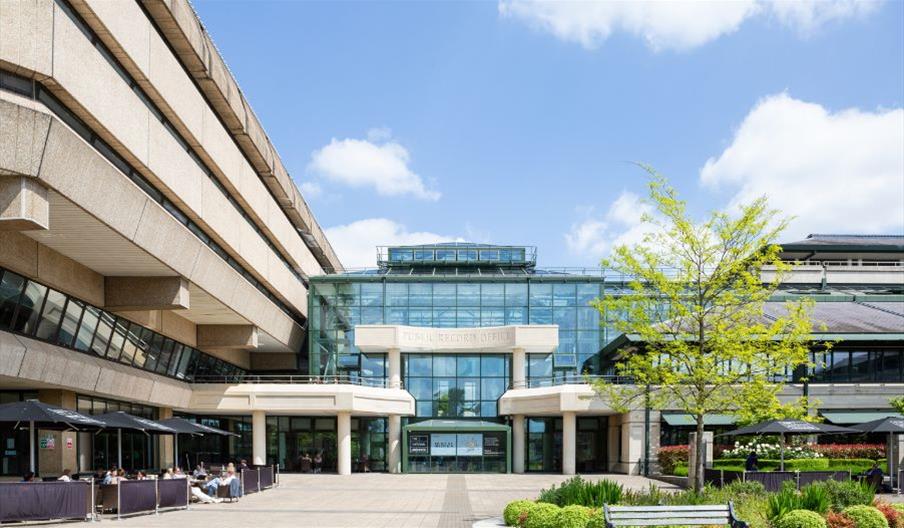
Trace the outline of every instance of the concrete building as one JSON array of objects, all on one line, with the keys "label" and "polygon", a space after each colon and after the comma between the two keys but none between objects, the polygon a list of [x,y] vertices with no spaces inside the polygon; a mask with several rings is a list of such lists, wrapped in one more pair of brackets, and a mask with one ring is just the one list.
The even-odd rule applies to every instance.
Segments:
[{"label": "concrete building", "polygon": [[[289,472],[306,467],[305,454],[320,454],[325,471],[597,472],[636,472],[658,443],[686,442],[686,417],[668,412],[616,413],[592,393],[582,374],[609,375],[607,356],[632,347],[629,337],[616,335],[589,301],[625,287],[625,279],[599,269],[538,269],[535,247],[462,244],[381,248],[374,270],[345,271],[206,31],[186,0],[7,0],[0,2],[0,403],[32,398],[93,414],[117,410],[160,420],[177,414],[237,433],[236,437],[181,438],[175,454],[172,438],[125,433],[124,466],[134,469],[245,459],[254,464],[276,463]],[[801,262],[782,294],[818,298],[822,316],[847,346],[835,349],[830,368],[815,373],[808,385],[792,383],[788,391],[807,391],[823,400],[823,414],[838,423],[889,412],[887,398],[904,392],[904,241],[899,237],[816,237],[785,246],[788,259]],[[115,433],[39,432],[35,441],[40,474],[100,469],[115,464]],[[17,475],[27,470],[28,433],[0,427],[0,475]]]}]

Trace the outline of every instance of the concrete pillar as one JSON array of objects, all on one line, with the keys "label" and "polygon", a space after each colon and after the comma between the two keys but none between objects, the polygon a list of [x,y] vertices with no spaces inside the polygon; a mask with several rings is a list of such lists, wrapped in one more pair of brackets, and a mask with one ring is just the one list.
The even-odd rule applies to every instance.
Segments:
[{"label": "concrete pillar", "polygon": [[[59,476],[64,469],[68,469],[73,473],[77,473],[78,451],[76,444],[78,440],[78,432],[70,431],[58,431],[35,429],[35,437],[38,441],[36,467],[38,475],[50,477]],[[48,389],[39,389],[38,394],[39,401],[66,409],[77,410],[77,400],[76,393],[68,390]]]},{"label": "concrete pillar", "polygon": [[[643,410],[627,412],[621,416],[621,446],[620,461],[615,470],[629,474],[640,474],[641,466],[645,456],[645,414]],[[660,429],[659,424],[661,419],[659,411],[650,411],[650,430],[649,435],[650,443],[649,452],[651,468],[655,473],[656,455],[659,444]]]},{"label": "concrete pillar", "polygon": [[252,411],[252,465],[266,465],[266,413],[263,411]]},{"label": "concrete pillar", "polygon": [[563,422],[562,445],[563,452],[562,459],[562,472],[566,475],[573,475],[576,471],[576,416],[574,412],[565,412],[563,415]]},{"label": "concrete pillar", "polygon": [[203,349],[248,350],[252,350],[258,348],[258,328],[252,325],[197,325],[197,347]]},{"label": "concrete pillar", "polygon": [[607,441],[607,470],[611,472],[615,472],[619,470],[619,466],[621,462],[621,453],[620,444],[621,428],[620,417],[617,415],[608,416]]},{"label": "concrete pillar", "polygon": [[343,475],[351,475],[351,415],[347,412],[339,412],[337,419],[337,464],[338,474]]},{"label": "concrete pillar", "polygon": [[[174,435],[165,434],[157,435],[158,441],[158,463],[160,468],[167,468],[179,465],[178,459],[178,455],[175,451]],[[158,419],[163,420],[168,419],[173,417],[173,412],[171,408],[161,407],[158,412]]]},{"label": "concrete pillar", "polygon": [[389,388],[401,388],[401,367],[400,350],[397,348],[389,348],[387,354]]},{"label": "concrete pillar", "polygon": [[401,419],[400,415],[389,415],[388,420],[388,471],[391,473],[401,473],[402,450],[401,441]]},{"label": "concrete pillar", "polygon": [[47,189],[35,178],[19,176],[5,176],[0,176],[0,230],[9,231],[42,230],[49,230],[49,203],[47,197]]},{"label": "concrete pillar", "polygon": [[525,419],[524,415],[514,415],[512,427],[512,465],[514,473],[524,473],[525,469]]},{"label": "concrete pillar", "polygon": [[523,348],[514,348],[512,351],[512,387],[516,389],[526,387],[526,355]]},{"label": "concrete pillar", "polygon": [[165,310],[190,309],[190,302],[189,285],[187,280],[178,277],[105,277],[104,284],[105,308],[116,311],[142,310]]}]

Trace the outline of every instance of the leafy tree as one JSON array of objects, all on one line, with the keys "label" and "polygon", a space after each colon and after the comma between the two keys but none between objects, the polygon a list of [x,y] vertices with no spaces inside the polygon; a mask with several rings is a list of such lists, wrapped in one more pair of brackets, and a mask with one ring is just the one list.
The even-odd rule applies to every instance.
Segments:
[{"label": "leafy tree", "polygon": [[[648,404],[653,408],[676,408],[694,417],[697,431],[695,491],[703,488],[704,418],[707,414],[730,411],[750,419],[762,417],[763,408],[774,414],[797,414],[796,405],[782,405],[777,398],[783,379],[798,367],[809,364],[810,318],[811,301],[788,302],[783,313],[763,315],[764,304],[773,294],[791,266],[780,260],[780,247],[773,243],[788,223],[769,207],[765,196],[738,207],[737,213],[713,212],[702,222],[693,222],[674,189],[650,167],[642,167],[652,175],[647,203],[651,211],[642,217],[648,229],[639,244],[618,246],[602,265],[630,277],[626,293],[607,295],[594,303],[606,321],[618,331],[630,335],[640,344],[614,360],[617,374],[634,379],[630,386],[594,381],[594,390],[620,412]],[[760,273],[765,267],[773,272],[766,275]]]},{"label": "leafy tree", "polygon": [[893,408],[900,414],[904,415],[904,396],[899,397],[891,399],[890,402]]}]

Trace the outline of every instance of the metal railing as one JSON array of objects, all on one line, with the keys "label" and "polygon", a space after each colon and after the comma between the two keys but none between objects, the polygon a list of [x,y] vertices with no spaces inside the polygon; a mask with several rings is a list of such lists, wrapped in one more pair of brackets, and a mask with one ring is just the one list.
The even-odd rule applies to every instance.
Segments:
[{"label": "metal railing", "polygon": [[389,387],[389,380],[381,378],[364,378],[359,376],[339,375],[305,375],[283,374],[262,375],[254,374],[240,374],[238,375],[217,375],[195,376],[193,383],[198,384],[305,384],[328,385],[352,385],[374,387]]},{"label": "metal railing", "polygon": [[508,388],[530,388],[549,387],[573,384],[574,385],[588,385],[594,382],[599,381],[616,384],[628,384],[632,383],[632,378],[624,376],[612,375],[585,375],[574,373],[568,373],[560,376],[536,377],[531,377],[526,380],[526,387],[517,387],[511,386]]}]

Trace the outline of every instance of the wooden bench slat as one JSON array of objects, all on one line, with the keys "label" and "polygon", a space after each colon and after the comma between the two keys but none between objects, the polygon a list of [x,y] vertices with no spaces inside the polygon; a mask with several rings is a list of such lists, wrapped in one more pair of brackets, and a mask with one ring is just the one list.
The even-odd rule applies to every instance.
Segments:
[{"label": "wooden bench slat", "polygon": [[614,513],[619,512],[643,512],[664,511],[668,512],[685,511],[714,512],[721,512],[726,513],[730,510],[727,505],[688,505],[662,506],[658,505],[654,506],[617,506],[613,505],[608,507],[610,512]]},{"label": "wooden bench slat", "polygon": [[666,518],[662,519],[644,519],[610,520],[609,522],[615,526],[655,526],[678,525],[703,525],[726,524],[728,523],[717,523],[711,518]]},{"label": "wooden bench slat", "polygon": [[617,519],[621,520],[628,519],[650,519],[673,518],[701,518],[724,519],[728,520],[729,516],[728,512],[704,512],[686,511],[682,512],[668,511],[659,511],[657,512],[615,512],[611,513],[610,518],[614,520]]}]

